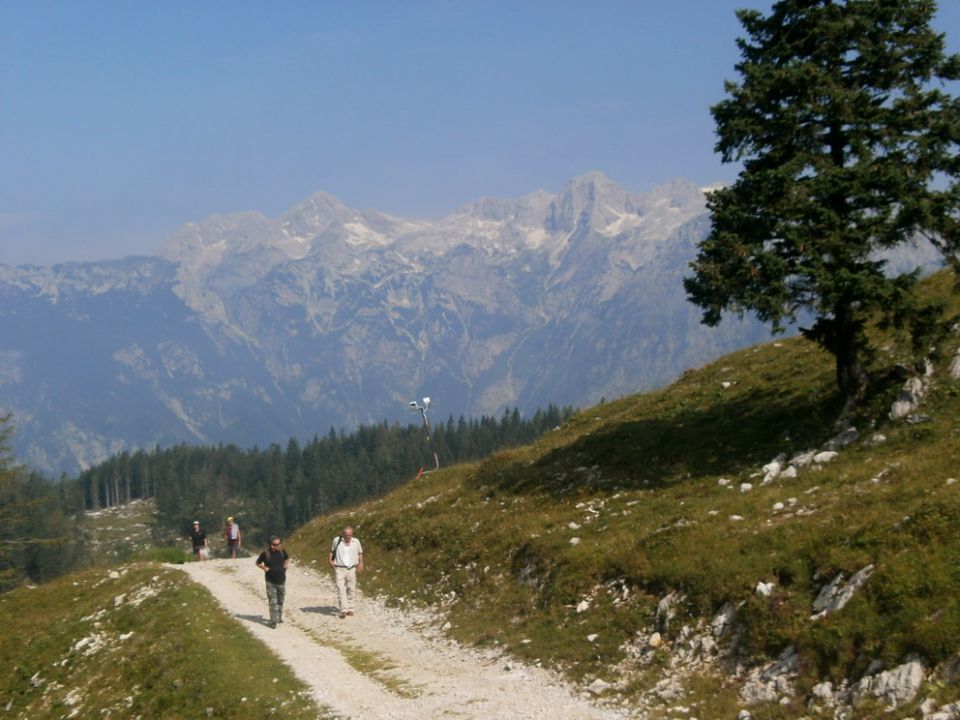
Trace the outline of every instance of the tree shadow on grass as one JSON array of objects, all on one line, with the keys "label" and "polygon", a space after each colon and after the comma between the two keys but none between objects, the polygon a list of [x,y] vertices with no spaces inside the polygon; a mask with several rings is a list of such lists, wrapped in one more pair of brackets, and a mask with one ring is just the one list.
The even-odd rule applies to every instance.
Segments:
[{"label": "tree shadow on grass", "polygon": [[753,392],[742,397],[697,407],[680,408],[666,417],[629,420],[601,427],[578,438],[575,442],[546,454],[531,465],[490,463],[477,474],[477,483],[494,485],[505,491],[523,492],[536,489],[546,490],[555,495],[564,495],[577,490],[607,488],[655,488],[673,485],[689,477],[735,475],[750,470],[756,470],[782,452],[789,454],[817,446],[834,433],[833,424],[841,405],[835,393],[811,393],[807,397],[781,394],[772,389]]}]

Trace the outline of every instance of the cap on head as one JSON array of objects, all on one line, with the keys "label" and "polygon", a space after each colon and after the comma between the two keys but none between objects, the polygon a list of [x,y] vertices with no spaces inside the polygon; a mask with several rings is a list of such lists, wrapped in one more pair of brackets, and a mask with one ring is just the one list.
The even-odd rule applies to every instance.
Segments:
[{"label": "cap on head", "polygon": [[227,517],[227,522],[233,522],[234,520],[235,519],[231,516],[229,517]]},{"label": "cap on head", "polygon": [[195,520],[194,522],[193,520],[193,525],[199,525],[199,521]]}]

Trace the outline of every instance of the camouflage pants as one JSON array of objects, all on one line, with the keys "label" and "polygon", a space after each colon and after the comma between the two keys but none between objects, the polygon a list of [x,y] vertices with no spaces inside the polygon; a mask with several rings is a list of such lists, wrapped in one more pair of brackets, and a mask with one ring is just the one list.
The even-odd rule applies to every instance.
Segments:
[{"label": "camouflage pants", "polygon": [[277,623],[282,621],[282,613],[285,594],[285,584],[275,584],[267,580],[266,583],[266,592],[268,601],[270,617],[270,622]]}]

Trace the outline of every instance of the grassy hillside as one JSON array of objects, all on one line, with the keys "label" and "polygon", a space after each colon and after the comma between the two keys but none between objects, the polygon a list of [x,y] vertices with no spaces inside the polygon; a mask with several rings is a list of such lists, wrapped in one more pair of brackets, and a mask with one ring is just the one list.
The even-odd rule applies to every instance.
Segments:
[{"label": "grassy hillside", "polygon": [[144,563],[135,565],[85,571],[36,587],[25,587],[0,596],[0,616],[6,629],[0,636],[0,706],[9,718],[203,718],[274,717],[311,719],[323,716],[292,673],[219,608],[209,594],[176,570]]},{"label": "grassy hillside", "polygon": [[[915,654],[931,669],[956,657],[960,642],[960,486],[948,480],[960,477],[960,384],[946,372],[960,339],[954,330],[933,355],[936,370],[914,422],[889,420],[888,411],[905,378],[894,366],[912,360],[905,339],[891,335],[876,338],[882,350],[870,362],[877,379],[870,402],[850,421],[860,436],[831,461],[800,468],[797,476],[764,483],[762,467],[779,455],[821,449],[840,431],[832,359],[799,337],[748,349],[686,374],[669,388],[593,407],[528,447],[497,454],[478,464],[455,466],[412,482],[380,500],[316,520],[296,533],[288,546],[300,559],[322,563],[331,538],[344,523],[353,524],[364,544],[370,569],[361,586],[403,605],[442,607],[452,636],[550,666],[585,684],[599,678],[617,685],[604,694],[634,703],[676,665],[670,649],[684,633],[695,633],[728,603],[736,609],[735,630],[720,641],[726,652],[715,664],[695,666],[684,680],[683,704],[697,708],[698,717],[734,717],[742,681],[731,674],[737,662],[763,663],[793,644],[799,655],[795,701],[751,708],[755,718],[818,716],[802,699],[818,681],[855,680],[879,666],[890,669]],[[871,563],[875,572],[844,609],[811,622],[812,606],[821,588],[840,573],[848,577]],[[917,699],[884,717],[911,717],[924,697],[944,702],[958,698],[956,683],[939,683],[930,677]],[[678,598],[662,644],[653,642],[658,602],[672,592]],[[943,296],[952,278],[944,273],[927,282],[925,292]],[[755,592],[760,581],[774,584],[768,597]],[[868,717],[879,705],[865,702],[858,716]]]}]

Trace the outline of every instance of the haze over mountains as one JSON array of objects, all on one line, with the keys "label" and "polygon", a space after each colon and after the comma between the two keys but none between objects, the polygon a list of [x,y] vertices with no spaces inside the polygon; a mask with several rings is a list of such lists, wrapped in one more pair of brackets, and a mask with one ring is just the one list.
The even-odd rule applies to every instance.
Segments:
[{"label": "haze over mountains", "polygon": [[539,191],[514,199],[482,198],[437,221],[413,220],[347,207],[330,194],[317,193],[274,220],[254,211],[210,218],[184,226],[167,243],[159,256],[41,267],[0,267],[0,406],[15,415],[17,459],[48,471],[76,471],[123,449],[170,444],[232,442],[248,447],[400,417],[408,401],[426,394],[435,398],[435,419],[496,413],[514,405],[527,412],[549,403],[582,405],[663,384],[690,366],[768,336],[758,324],[730,322],[713,331],[699,324],[700,311],[687,303],[680,281],[708,224],[702,189],[680,179],[644,195],[627,192],[599,172],[572,179],[558,195]]}]

